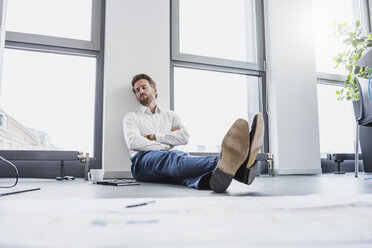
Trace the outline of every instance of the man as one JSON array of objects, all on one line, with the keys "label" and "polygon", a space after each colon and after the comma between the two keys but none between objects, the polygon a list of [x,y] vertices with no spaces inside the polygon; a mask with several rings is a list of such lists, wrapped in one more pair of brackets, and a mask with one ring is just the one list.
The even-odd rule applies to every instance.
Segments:
[{"label": "man", "polygon": [[224,192],[230,184],[233,178],[243,183],[248,184],[252,183],[255,177],[257,165],[255,163],[255,159],[263,141],[264,129],[262,113],[256,114],[250,133],[248,122],[242,119],[237,119],[222,140],[220,156],[207,156],[203,157],[191,156],[187,153],[173,149],[175,146],[188,144],[189,134],[178,115],[172,111],[160,109],[156,102],[157,96],[157,90],[155,82],[148,76],[144,74],[140,74],[133,77],[132,82],[132,87],[137,99],[141,105],[138,111],[128,113],[123,120],[124,137],[130,152],[132,165],[131,169],[134,177],[137,181],[180,184],[197,189],[212,189],[216,192]]}]

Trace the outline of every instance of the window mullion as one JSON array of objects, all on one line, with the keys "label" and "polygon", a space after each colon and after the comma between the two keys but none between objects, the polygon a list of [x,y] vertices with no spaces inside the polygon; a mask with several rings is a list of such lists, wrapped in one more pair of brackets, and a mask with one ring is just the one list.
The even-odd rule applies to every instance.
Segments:
[{"label": "window mullion", "polygon": [[[6,0],[0,0],[0,74],[1,76],[2,69],[4,47],[5,47],[5,10]],[[0,78],[0,88],[1,86],[1,77]]]},{"label": "window mullion", "polygon": [[101,1],[93,1],[92,4],[92,17],[91,36],[91,41],[92,45],[95,50],[99,50],[101,45],[100,46],[101,41],[100,36],[101,38],[102,13],[101,9],[102,10],[104,5],[104,1],[103,0]]},{"label": "window mullion", "polygon": [[88,41],[72,39],[59,37],[55,37],[35,34],[30,34],[10,31],[6,31],[6,40],[9,41],[26,43],[30,44],[34,44],[50,46],[63,47],[81,49],[89,50],[94,51],[99,51],[99,47],[97,47],[92,41]]}]

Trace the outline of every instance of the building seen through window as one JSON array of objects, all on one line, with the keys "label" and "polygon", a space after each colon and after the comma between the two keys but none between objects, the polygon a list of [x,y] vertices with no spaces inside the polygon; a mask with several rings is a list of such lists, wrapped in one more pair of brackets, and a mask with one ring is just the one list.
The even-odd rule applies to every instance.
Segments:
[{"label": "building seen through window", "polygon": [[0,110],[2,114],[0,116],[0,150],[13,150],[17,149],[24,150],[58,150],[61,149],[55,146],[51,143],[50,137],[47,133],[37,130],[25,127],[11,116],[7,115],[4,111]]}]

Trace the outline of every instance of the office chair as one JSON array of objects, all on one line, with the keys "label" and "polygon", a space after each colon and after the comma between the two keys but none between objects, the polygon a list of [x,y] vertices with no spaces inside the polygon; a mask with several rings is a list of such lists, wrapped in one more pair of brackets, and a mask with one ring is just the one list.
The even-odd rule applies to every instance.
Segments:
[{"label": "office chair", "polygon": [[372,58],[372,49],[369,49],[359,60],[357,63],[358,66],[363,67],[370,68],[369,79],[356,78],[356,81],[359,87],[360,98],[359,105],[359,109],[358,107],[359,112],[358,117],[356,114],[356,137],[355,169],[355,177],[358,177],[358,153],[359,135],[359,131],[360,126],[372,126],[372,88],[370,84],[371,82]]},{"label": "office chair", "polygon": [[356,78],[357,83],[359,87],[360,96],[359,107],[359,112],[357,117],[356,115],[356,132],[355,155],[355,177],[358,177],[358,160],[359,136],[360,126],[372,126],[372,85],[368,85],[370,83],[372,84],[372,80],[361,78]]}]

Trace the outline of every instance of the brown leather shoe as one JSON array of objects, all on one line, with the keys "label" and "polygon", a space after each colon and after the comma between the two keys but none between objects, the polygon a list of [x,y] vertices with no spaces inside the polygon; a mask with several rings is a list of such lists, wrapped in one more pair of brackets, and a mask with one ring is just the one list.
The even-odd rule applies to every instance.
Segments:
[{"label": "brown leather shoe", "polygon": [[256,175],[257,167],[256,158],[259,151],[262,146],[263,142],[264,132],[264,122],[262,114],[258,113],[254,117],[250,134],[250,147],[249,154],[244,162],[239,169],[234,178],[235,179],[243,183],[250,185],[254,180]]},{"label": "brown leather shoe", "polygon": [[226,191],[238,169],[246,159],[248,156],[250,144],[249,133],[249,125],[247,121],[242,119],[238,119],[227,132],[222,142],[221,147],[221,152],[219,156],[219,160],[216,168],[211,177],[210,182],[210,186],[215,192],[220,193]]}]

